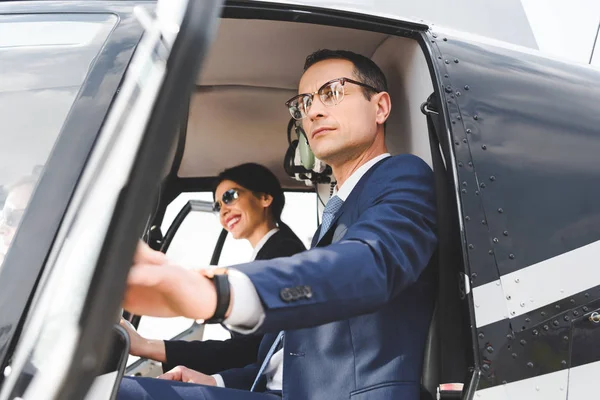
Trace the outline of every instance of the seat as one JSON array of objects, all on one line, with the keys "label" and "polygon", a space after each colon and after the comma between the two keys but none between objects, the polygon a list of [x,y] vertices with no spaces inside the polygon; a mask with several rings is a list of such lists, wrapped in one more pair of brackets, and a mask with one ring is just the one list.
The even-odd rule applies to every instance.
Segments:
[{"label": "seat", "polygon": [[438,308],[436,303],[433,314],[425,347],[423,364],[423,368],[421,380],[421,391],[420,400],[432,400],[436,399],[435,395],[439,384],[439,347],[438,324]]}]

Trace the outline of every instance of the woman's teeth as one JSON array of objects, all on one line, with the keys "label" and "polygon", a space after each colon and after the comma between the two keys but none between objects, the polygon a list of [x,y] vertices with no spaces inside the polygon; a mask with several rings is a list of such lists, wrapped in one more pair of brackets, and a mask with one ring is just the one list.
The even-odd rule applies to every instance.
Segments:
[{"label": "woman's teeth", "polygon": [[233,225],[240,221],[241,217],[236,217],[232,219],[228,222],[228,229],[232,229]]}]

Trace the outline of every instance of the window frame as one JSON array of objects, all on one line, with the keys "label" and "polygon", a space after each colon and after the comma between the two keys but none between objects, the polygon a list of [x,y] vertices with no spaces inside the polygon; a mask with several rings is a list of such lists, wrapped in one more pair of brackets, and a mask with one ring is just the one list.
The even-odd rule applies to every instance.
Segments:
[{"label": "window frame", "polygon": [[[34,10],[30,4],[22,3],[0,4],[0,15],[21,14],[50,14],[97,13],[117,16],[117,21],[90,67],[47,160],[45,168],[39,179],[24,216],[0,272],[0,306],[0,326],[10,327],[0,338],[0,368],[4,370],[11,358],[33,299],[49,253],[82,171],[114,97],[117,92],[130,59],[143,31],[133,14],[134,3],[125,3],[120,5],[91,2],[73,4],[54,2],[37,3]],[[0,374],[0,385],[4,380],[4,374]],[[20,281],[18,286],[13,284]]]}]

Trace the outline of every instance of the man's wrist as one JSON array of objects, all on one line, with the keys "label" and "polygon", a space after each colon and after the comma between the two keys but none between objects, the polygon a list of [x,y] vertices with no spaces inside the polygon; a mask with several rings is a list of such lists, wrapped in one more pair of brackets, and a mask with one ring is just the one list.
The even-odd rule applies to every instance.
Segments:
[{"label": "man's wrist", "polygon": [[227,269],[219,268],[220,269],[204,271],[205,276],[213,283],[216,295],[216,299],[215,310],[212,316],[205,320],[205,323],[220,323],[228,317],[232,309],[233,299],[231,287],[227,273]]}]

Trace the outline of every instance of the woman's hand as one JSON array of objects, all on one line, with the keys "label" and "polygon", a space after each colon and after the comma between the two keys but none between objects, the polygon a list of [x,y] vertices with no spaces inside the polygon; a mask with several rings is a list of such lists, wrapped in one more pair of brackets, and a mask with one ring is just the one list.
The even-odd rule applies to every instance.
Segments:
[{"label": "woman's hand", "polygon": [[120,324],[128,333],[130,340],[130,348],[129,352],[131,355],[154,360],[161,362],[166,362],[166,350],[164,341],[160,340],[152,340],[142,337],[129,322],[121,318]]},{"label": "woman's hand", "polygon": [[171,370],[157,377],[160,379],[179,381],[181,382],[198,384],[210,386],[216,386],[216,380],[211,376],[195,371],[183,366],[177,366]]}]

